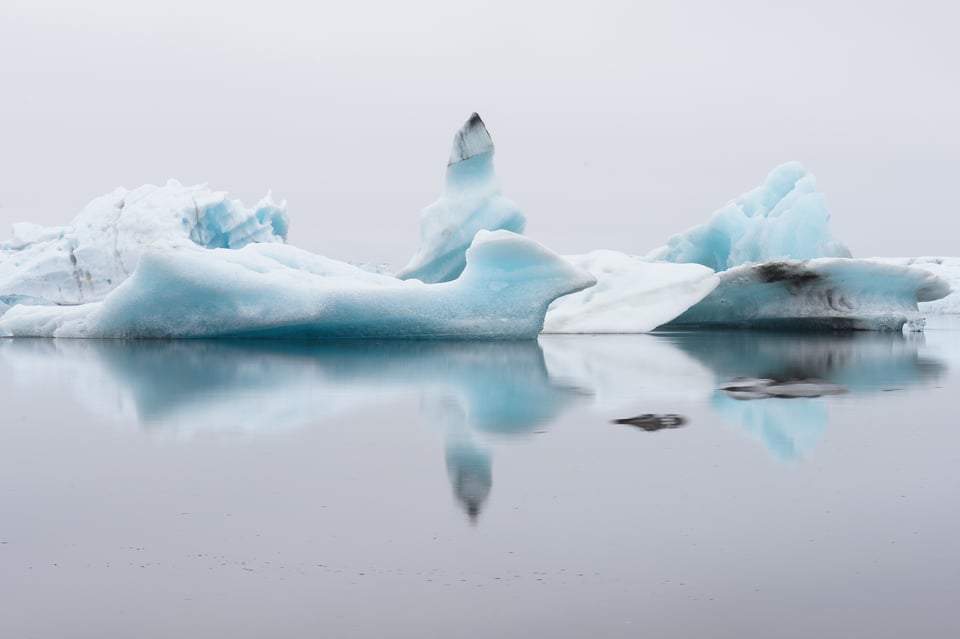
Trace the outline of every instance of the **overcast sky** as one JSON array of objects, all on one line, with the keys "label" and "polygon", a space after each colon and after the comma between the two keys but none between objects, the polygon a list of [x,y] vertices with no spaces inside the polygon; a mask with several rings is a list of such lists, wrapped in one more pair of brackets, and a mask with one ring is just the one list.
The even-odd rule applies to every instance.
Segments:
[{"label": "overcast sky", "polygon": [[642,254],[757,184],[780,162],[800,159],[816,176],[832,211],[834,232],[858,255],[959,254],[956,184],[960,171],[960,40],[956,33],[960,11],[953,2],[777,2],[757,1],[537,3],[487,1],[469,4],[428,0],[311,3],[286,0],[252,3],[203,0],[49,2],[2,0],[0,15],[0,238],[16,220],[62,225],[101,192],[176,178],[186,183],[204,182],[252,204],[268,190],[289,203],[292,243],[336,258],[403,265],[417,247],[419,211],[439,195],[452,136],[473,110],[484,118],[497,146],[496,166],[504,192],[527,213],[529,234],[562,253],[607,247]]}]

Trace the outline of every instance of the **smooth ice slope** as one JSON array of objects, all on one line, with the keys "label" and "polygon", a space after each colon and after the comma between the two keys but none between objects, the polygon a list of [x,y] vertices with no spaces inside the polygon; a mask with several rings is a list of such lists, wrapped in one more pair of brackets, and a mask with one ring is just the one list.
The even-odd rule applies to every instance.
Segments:
[{"label": "smooth ice slope", "polygon": [[465,266],[464,253],[478,231],[503,229],[522,234],[526,219],[515,204],[501,194],[493,166],[494,145],[480,117],[475,112],[455,136],[447,168],[445,186],[441,197],[421,213],[421,246],[408,265],[396,274],[403,279],[418,279],[426,283],[446,282],[457,278]]},{"label": "smooth ice slope", "polygon": [[544,325],[544,333],[636,333],[647,332],[672,319],[702,299],[718,285],[720,279],[712,270],[697,264],[651,263],[640,258],[609,250],[597,250],[585,255],[564,257],[571,263],[591,273],[597,280],[597,284],[589,289],[557,299],[548,309]]},{"label": "smooth ice slope", "polygon": [[719,272],[741,264],[787,259],[808,259],[820,257],[851,257],[850,249],[830,235],[828,224],[830,216],[823,195],[817,192],[815,178],[798,163],[792,162],[774,168],[763,185],[738,197],[714,213],[708,222],[671,238],[666,245],[651,252],[647,257],[652,260],[701,264]]},{"label": "smooth ice slope", "polygon": [[669,323],[668,327],[706,327],[743,326],[758,328],[821,329],[840,330],[901,330],[907,322],[920,323],[923,318],[916,304],[941,298],[950,293],[950,286],[943,280],[922,270],[861,260],[823,258],[804,261],[791,260],[739,266],[720,273],[720,285],[700,302]]},{"label": "smooth ice slope", "polygon": [[205,249],[186,241],[145,251],[134,274],[102,301],[73,307],[19,305],[0,318],[0,334],[11,336],[147,338],[178,337],[366,338],[370,337],[532,339],[541,331],[546,307],[557,297],[593,285],[593,278],[531,240],[505,231],[478,233],[466,256],[467,266],[457,281],[432,285],[375,274],[283,244],[253,244],[239,250]]},{"label": "smooth ice slope", "polygon": [[937,276],[949,283],[953,292],[947,296],[937,300],[922,302],[918,305],[920,312],[928,315],[943,314],[960,314],[960,257],[917,257],[915,258],[869,258],[870,261],[885,264],[918,268]]},{"label": "smooth ice slope", "polygon": [[148,185],[132,190],[119,188],[90,202],[67,227],[45,227],[28,223],[14,224],[12,239],[0,245],[0,314],[16,303],[45,304],[78,304],[100,300],[133,273],[145,248],[159,242],[191,240],[198,246],[213,248],[240,248],[250,243],[285,242],[288,223],[285,203],[274,204],[268,195],[252,209],[247,209],[239,201],[226,199],[226,193],[211,191],[204,186],[186,187],[172,180],[162,187]]}]

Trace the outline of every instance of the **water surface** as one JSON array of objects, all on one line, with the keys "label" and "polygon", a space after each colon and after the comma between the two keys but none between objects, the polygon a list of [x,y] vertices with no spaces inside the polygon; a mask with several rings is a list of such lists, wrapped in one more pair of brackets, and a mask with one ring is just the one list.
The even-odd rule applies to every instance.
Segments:
[{"label": "water surface", "polygon": [[[740,331],[618,336],[543,336],[538,342],[490,343],[358,342],[142,342],[35,340],[0,340],[0,364],[6,414],[0,433],[0,611],[7,637],[136,637],[712,636],[952,636],[960,630],[954,602],[960,581],[953,550],[960,524],[954,505],[960,484],[960,439],[952,411],[960,386],[960,323],[939,319],[922,335],[782,335]],[[764,397],[765,388],[801,388],[803,398]],[[750,382],[754,399],[723,389]]]}]

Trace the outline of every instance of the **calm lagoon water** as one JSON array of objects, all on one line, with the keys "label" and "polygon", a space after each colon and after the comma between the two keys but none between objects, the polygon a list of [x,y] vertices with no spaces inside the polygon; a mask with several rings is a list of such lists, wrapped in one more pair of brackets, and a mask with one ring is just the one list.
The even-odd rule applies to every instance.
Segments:
[{"label": "calm lagoon water", "polygon": [[[538,343],[363,343],[129,342],[10,340],[0,342],[4,413],[0,434],[0,621],[2,637],[738,637],[943,637],[960,635],[960,564],[956,550],[960,527],[960,425],[954,414],[960,392],[960,322],[937,318],[923,335],[788,335],[741,332],[542,337]],[[815,380],[811,397],[741,399],[719,387],[743,377],[788,381]]]}]

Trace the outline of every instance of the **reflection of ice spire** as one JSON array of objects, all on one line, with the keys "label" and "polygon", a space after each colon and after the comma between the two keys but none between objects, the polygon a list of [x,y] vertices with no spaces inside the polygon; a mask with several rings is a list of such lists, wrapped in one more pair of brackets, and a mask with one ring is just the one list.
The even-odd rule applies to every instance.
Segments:
[{"label": "reflection of ice spire", "polygon": [[469,443],[454,444],[446,447],[446,464],[454,495],[463,507],[471,521],[475,523],[489,495],[492,484],[492,468],[491,457],[489,453],[476,447]]},{"label": "reflection of ice spire", "polygon": [[473,438],[464,407],[456,397],[449,395],[425,396],[422,408],[424,418],[443,428],[445,437],[445,455],[448,474],[454,496],[464,509],[473,524],[475,523],[489,495],[492,485],[492,459],[490,453],[478,445]]}]

